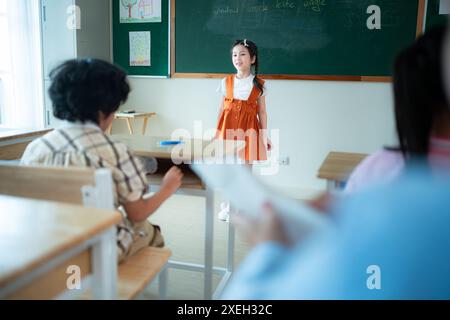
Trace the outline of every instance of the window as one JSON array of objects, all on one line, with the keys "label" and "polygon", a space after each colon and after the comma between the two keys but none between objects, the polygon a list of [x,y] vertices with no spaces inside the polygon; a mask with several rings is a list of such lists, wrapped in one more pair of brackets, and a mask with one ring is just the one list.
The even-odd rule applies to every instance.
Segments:
[{"label": "window", "polygon": [[8,25],[6,5],[6,0],[0,0],[0,42],[2,45],[2,50],[0,50],[0,125],[4,116],[3,111],[6,105],[6,86],[7,80],[10,61],[9,30]]},{"label": "window", "polygon": [[0,124],[14,128],[31,128],[43,126],[42,75],[42,65],[40,38],[39,1],[19,0],[0,0],[0,41],[1,45],[0,56]]},{"label": "window", "polygon": [[[4,72],[8,71],[10,63],[10,57],[9,32],[9,28],[6,14],[4,13],[0,13],[0,40],[2,44],[2,50],[0,50],[0,72]],[[0,0],[0,2],[4,1],[5,0]]]}]

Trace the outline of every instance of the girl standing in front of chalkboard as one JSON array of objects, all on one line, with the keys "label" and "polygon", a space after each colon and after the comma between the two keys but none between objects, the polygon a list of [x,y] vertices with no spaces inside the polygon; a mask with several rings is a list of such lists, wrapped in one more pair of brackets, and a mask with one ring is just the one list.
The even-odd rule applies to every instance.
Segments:
[{"label": "girl standing in front of chalkboard", "polygon": [[223,95],[220,106],[220,113],[218,121],[216,138],[227,140],[242,140],[247,143],[240,156],[246,163],[251,165],[255,161],[267,160],[267,153],[271,148],[271,143],[267,136],[267,125],[266,98],[267,90],[264,85],[264,80],[258,77],[258,50],[256,44],[249,40],[245,39],[243,40],[237,40],[232,47],[232,62],[237,72],[236,74],[228,76],[222,80],[220,89]]},{"label": "girl standing in front of chalkboard", "polygon": [[[230,75],[223,79],[220,88],[222,95],[219,118],[218,120],[216,138],[227,140],[240,140],[245,141],[245,149],[242,149],[239,156],[247,165],[251,166],[254,161],[262,161],[267,159],[267,151],[271,151],[271,142],[267,135],[267,123],[266,100],[267,89],[264,85],[264,80],[258,77],[258,49],[254,42],[245,39],[243,40],[237,40],[232,47],[232,63],[236,70],[236,74]],[[219,213],[219,219],[227,221],[229,216],[229,204],[222,204],[222,209]]]}]

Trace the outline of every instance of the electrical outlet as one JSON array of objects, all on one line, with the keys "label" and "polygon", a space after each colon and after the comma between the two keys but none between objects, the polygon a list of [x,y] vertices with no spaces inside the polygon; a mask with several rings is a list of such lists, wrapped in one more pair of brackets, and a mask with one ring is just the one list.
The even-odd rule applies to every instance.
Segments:
[{"label": "electrical outlet", "polygon": [[283,157],[279,157],[278,161],[280,165],[289,165],[290,161],[290,158],[287,156]]}]

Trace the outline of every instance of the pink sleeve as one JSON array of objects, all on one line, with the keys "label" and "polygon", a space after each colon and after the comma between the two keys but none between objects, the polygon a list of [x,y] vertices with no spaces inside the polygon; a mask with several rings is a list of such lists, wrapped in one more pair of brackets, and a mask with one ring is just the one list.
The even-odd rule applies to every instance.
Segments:
[{"label": "pink sleeve", "polygon": [[382,149],[365,158],[355,169],[350,176],[344,190],[345,193],[352,193],[378,183],[386,183],[391,181],[397,177],[403,169],[404,161],[400,152],[392,151]]}]

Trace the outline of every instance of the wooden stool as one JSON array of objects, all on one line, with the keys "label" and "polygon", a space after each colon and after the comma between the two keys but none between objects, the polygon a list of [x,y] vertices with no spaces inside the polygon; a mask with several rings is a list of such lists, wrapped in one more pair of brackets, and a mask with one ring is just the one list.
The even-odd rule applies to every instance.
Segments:
[{"label": "wooden stool", "polygon": [[[143,135],[145,135],[148,119],[149,118],[153,116],[157,116],[155,112],[149,112],[145,113],[143,112],[125,113],[121,112],[117,112],[114,116],[114,119],[122,120],[126,120],[127,121],[128,129],[131,136],[133,133],[133,128],[130,119],[143,118],[142,136]],[[111,134],[112,124],[111,125],[108,130],[108,133]]]}]

